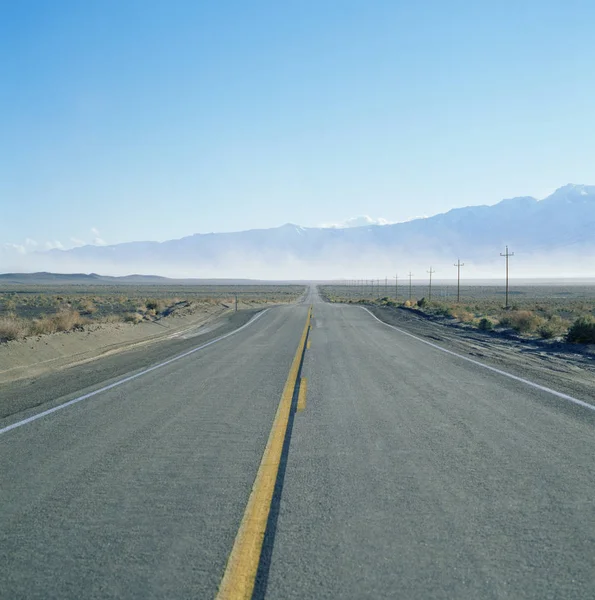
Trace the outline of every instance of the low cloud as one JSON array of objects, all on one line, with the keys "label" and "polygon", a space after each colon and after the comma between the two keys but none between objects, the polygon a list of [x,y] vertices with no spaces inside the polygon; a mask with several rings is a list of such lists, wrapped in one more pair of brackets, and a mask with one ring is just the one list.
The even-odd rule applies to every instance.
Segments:
[{"label": "low cloud", "polygon": [[64,250],[65,248],[62,243],[58,240],[53,240],[55,241],[49,241],[45,243],[45,249],[48,250],[57,249]]},{"label": "low cloud", "polygon": [[361,216],[353,217],[341,222],[320,225],[321,228],[329,228],[338,229],[358,227],[368,226],[385,225],[391,224],[393,223],[381,217],[379,218],[374,218],[367,215],[363,215]]},{"label": "low cloud", "polygon": [[360,215],[362,216],[353,217],[340,222],[320,225],[321,228],[334,229],[342,229],[358,227],[391,225],[415,220],[428,218],[427,215],[414,216],[400,221],[391,221],[382,217],[375,218],[367,215]]},{"label": "low cloud", "polygon": [[2,246],[3,250],[10,252],[15,252],[19,254],[26,254],[26,249],[24,245],[20,244],[8,243],[4,243]]}]

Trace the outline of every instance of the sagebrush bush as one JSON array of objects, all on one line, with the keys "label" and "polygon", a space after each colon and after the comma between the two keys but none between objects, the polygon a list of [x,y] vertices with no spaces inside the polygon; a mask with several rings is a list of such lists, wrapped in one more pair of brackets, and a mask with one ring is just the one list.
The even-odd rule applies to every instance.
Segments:
[{"label": "sagebrush bush", "polygon": [[567,332],[568,328],[568,324],[558,315],[552,315],[538,328],[538,332],[541,337],[545,339],[549,339],[560,336]]},{"label": "sagebrush bush", "polygon": [[531,333],[537,331],[542,325],[544,321],[543,319],[531,311],[525,310],[513,310],[506,313],[500,318],[500,324],[506,327],[509,327],[519,333]]},{"label": "sagebrush bush", "polygon": [[482,318],[481,318],[478,324],[478,328],[483,331],[491,331],[494,327],[494,323],[490,318],[484,317]]},{"label": "sagebrush bush", "polygon": [[431,308],[434,314],[446,317],[453,317],[453,307],[447,305],[442,303],[437,302],[433,302]]},{"label": "sagebrush bush", "polygon": [[589,315],[578,317],[568,331],[567,339],[569,342],[580,343],[595,343],[595,317]]},{"label": "sagebrush bush", "polygon": [[84,314],[90,314],[88,315],[94,314],[97,310],[95,303],[91,299],[83,298],[79,303],[79,307],[80,311]]}]

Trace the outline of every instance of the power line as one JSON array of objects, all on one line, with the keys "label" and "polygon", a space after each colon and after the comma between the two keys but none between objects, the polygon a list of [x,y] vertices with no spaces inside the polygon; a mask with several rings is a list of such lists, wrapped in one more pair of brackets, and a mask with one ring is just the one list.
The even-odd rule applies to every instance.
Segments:
[{"label": "power line", "polygon": [[506,297],[505,308],[509,309],[509,257],[514,256],[514,252],[510,253],[509,252],[508,246],[506,246],[506,250],[504,254],[500,253],[500,256],[505,257],[506,261]]},{"label": "power line", "polygon": [[432,292],[432,274],[435,273],[435,270],[431,269],[433,268],[431,266],[429,271],[427,271],[429,274],[429,298],[428,298],[431,302]]},{"label": "power line", "polygon": [[461,263],[459,258],[457,263],[453,266],[457,267],[458,272],[457,283],[457,303],[461,302],[460,301],[460,270],[464,265],[464,263]]}]

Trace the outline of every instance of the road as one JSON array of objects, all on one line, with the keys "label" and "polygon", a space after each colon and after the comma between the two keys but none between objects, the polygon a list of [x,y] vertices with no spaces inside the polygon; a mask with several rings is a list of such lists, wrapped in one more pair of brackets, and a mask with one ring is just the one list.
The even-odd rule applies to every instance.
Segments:
[{"label": "road", "polygon": [[[305,303],[271,309],[236,333],[149,372],[135,371],[137,377],[0,434],[0,553],[2,598],[215,598],[237,538],[251,492],[306,321],[309,303],[313,304],[312,326],[299,377],[307,379],[305,407],[297,413],[295,392],[254,588],[254,598],[582,598],[595,596],[595,411],[435,348],[382,324],[360,307],[323,304],[313,290]],[[71,391],[36,408],[28,417],[78,397]],[[0,421],[0,429],[19,422],[19,414]]]}]

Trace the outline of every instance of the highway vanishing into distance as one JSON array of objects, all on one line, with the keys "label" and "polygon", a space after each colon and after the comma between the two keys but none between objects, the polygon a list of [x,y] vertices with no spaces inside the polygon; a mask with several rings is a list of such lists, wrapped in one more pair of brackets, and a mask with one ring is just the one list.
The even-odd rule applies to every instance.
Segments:
[{"label": "highway vanishing into distance", "polygon": [[[127,365],[125,356],[67,370],[21,388],[1,391],[18,410],[0,420],[0,597],[8,599],[163,598],[504,598],[595,598],[595,415],[590,398],[567,398],[449,352],[383,323],[360,306],[324,304],[313,287],[298,304],[271,308],[245,321],[183,342],[170,356],[142,353]],[[24,402],[34,394],[44,401],[26,409]]]}]

